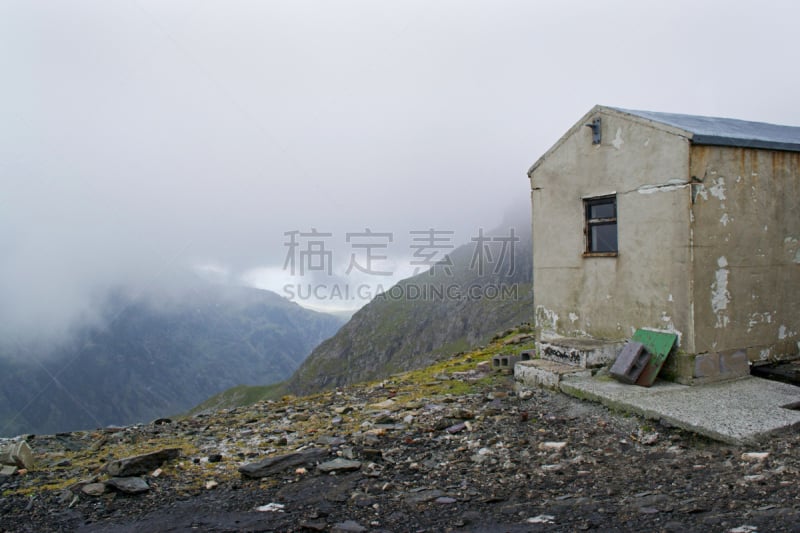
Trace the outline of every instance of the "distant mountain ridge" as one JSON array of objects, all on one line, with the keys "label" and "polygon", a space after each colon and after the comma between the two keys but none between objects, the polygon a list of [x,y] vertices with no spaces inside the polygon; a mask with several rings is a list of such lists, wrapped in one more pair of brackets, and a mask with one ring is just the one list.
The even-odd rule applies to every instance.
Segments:
[{"label": "distant mountain ridge", "polygon": [[113,320],[106,327],[87,329],[69,344],[46,356],[0,350],[0,437],[23,433],[49,433],[117,424],[128,424],[177,414],[221,391],[237,385],[274,383],[288,378],[316,345],[336,332],[344,321],[328,315],[308,310],[270,291],[197,282],[180,297],[156,303],[147,299],[131,300],[119,294],[110,299],[107,314]]},{"label": "distant mountain ridge", "polygon": [[[443,261],[434,268],[433,273],[425,272],[402,281],[383,295],[379,295],[355,314],[336,334],[317,347],[287,382],[284,390],[296,394],[306,394],[344,385],[386,377],[394,373],[423,367],[440,357],[487,342],[495,333],[533,319],[532,276],[532,248],[530,226],[526,223],[515,227],[515,234],[501,228],[489,233],[486,241],[462,245],[449,254],[449,261]],[[512,237],[520,239],[508,246]]]}]

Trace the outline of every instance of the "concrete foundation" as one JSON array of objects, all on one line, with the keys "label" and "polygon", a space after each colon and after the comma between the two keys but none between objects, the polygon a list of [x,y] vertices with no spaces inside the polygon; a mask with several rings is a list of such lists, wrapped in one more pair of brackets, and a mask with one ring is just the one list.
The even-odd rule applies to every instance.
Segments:
[{"label": "concrete foundation", "polygon": [[673,354],[667,359],[660,375],[665,378],[686,385],[698,385],[732,380],[742,378],[750,375],[750,365],[746,352],[742,350],[735,350],[726,352],[698,354]]}]

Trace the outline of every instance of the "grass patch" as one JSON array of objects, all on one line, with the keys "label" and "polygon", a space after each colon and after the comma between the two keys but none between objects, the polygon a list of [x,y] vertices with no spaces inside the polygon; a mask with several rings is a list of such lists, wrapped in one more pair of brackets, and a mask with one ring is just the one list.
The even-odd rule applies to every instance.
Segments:
[{"label": "grass patch", "polygon": [[240,385],[226,390],[212,397],[188,411],[187,416],[193,416],[199,413],[249,406],[261,401],[281,399],[286,393],[286,388],[285,381],[273,384],[261,386]]},{"label": "grass patch", "polygon": [[[172,479],[176,493],[192,494],[203,490],[203,484],[211,479],[221,482],[239,479],[237,457],[254,457],[282,453],[313,442],[321,435],[353,434],[364,431],[376,410],[369,406],[390,398],[395,402],[390,410],[415,409],[414,404],[477,393],[508,382],[509,375],[491,372],[479,378],[452,374],[474,370],[479,363],[489,362],[493,356],[500,354],[516,354],[531,347],[533,343],[505,344],[520,334],[516,329],[505,332],[488,345],[469,352],[461,352],[427,367],[398,374],[382,380],[359,384],[302,397],[288,396],[283,383],[259,387],[247,386],[235,387],[210,399],[194,409],[191,413],[204,413],[203,418],[187,419],[179,422],[197,430],[177,435],[167,431],[153,433],[147,428],[126,430],[111,434],[99,432],[85,435],[88,447],[78,452],[55,452],[50,458],[69,459],[74,470],[68,473],[61,468],[32,472],[19,488],[6,491],[3,495],[31,495],[45,491],[59,491],[99,473],[105,477],[98,469],[108,461],[151,452],[166,448],[180,448],[181,457],[162,466],[162,477]],[[211,449],[218,450],[226,458],[220,463],[193,462]],[[353,409],[341,415],[342,423],[332,424],[335,406],[348,406]],[[290,435],[289,445],[277,444],[270,437],[281,434]],[[246,437],[239,436],[237,431],[251,426],[258,431]],[[270,425],[262,427],[257,423],[268,413],[272,416]],[[107,439],[107,444],[93,447],[91,440],[98,444]]]}]

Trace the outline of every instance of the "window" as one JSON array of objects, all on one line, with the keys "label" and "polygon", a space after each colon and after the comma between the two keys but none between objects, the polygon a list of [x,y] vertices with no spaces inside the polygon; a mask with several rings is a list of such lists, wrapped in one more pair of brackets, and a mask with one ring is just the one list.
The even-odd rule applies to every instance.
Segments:
[{"label": "window", "polygon": [[616,195],[584,199],[586,247],[584,255],[593,256],[616,256],[618,251]]}]

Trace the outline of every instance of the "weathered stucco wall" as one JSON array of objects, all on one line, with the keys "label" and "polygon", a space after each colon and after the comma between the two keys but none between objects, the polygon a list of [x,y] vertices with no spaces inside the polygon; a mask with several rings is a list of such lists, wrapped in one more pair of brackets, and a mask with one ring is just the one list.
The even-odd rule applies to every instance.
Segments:
[{"label": "weathered stucco wall", "polygon": [[693,263],[696,353],[721,352],[745,349],[750,360],[755,361],[795,355],[800,335],[800,153],[725,147],[692,146],[691,151],[691,172],[702,184],[695,185],[692,226],[694,259]]},{"label": "weathered stucco wall", "polygon": [[[615,340],[628,338],[637,328],[646,327],[677,331],[682,335],[682,349],[692,350],[690,284],[690,229],[691,187],[689,183],[689,141],[681,135],[650,126],[644,121],[630,120],[611,113],[595,112],[584,117],[531,171],[534,256],[534,297],[541,338],[584,336]],[[619,253],[617,257],[585,257],[583,197],[617,194]],[[583,125],[598,117],[602,119],[602,143],[592,145],[592,131]]]}]

